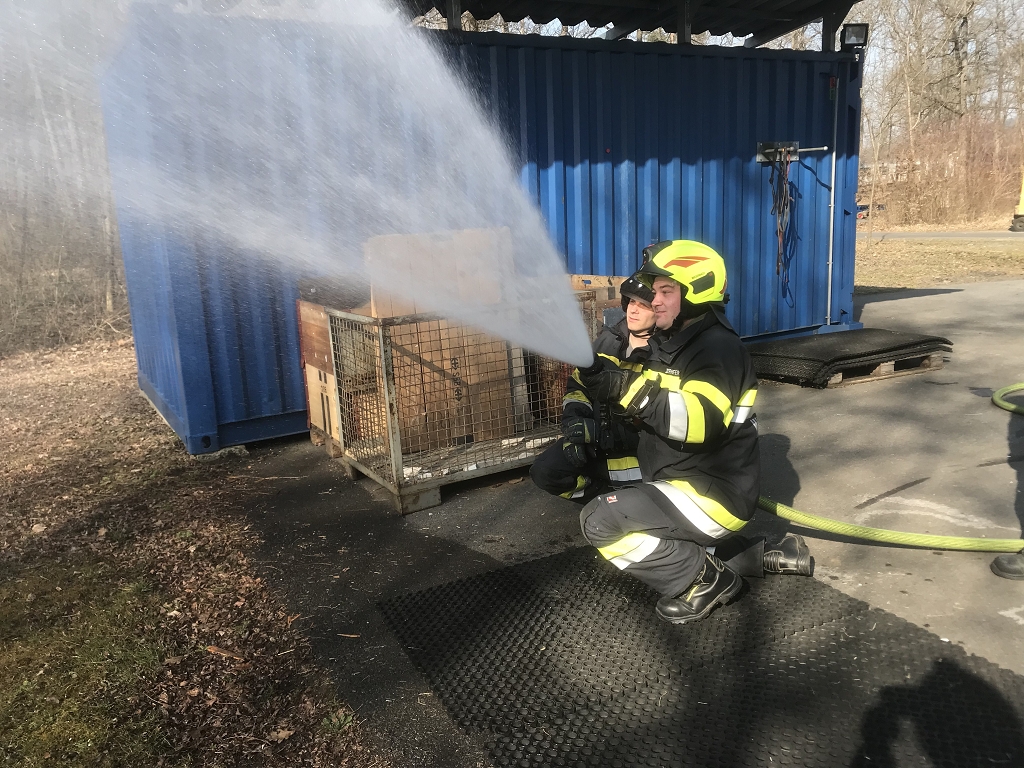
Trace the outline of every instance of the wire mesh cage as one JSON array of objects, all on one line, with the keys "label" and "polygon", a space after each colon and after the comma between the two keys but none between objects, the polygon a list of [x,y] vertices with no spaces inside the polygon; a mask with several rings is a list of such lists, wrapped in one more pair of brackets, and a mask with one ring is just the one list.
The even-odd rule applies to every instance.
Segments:
[{"label": "wire mesh cage", "polygon": [[[430,314],[381,319],[328,309],[335,376],[337,385],[341,452],[343,461],[390,489],[400,510],[407,512],[439,503],[439,487],[450,483],[527,464],[559,434],[562,399],[572,366],[534,353],[483,332]],[[599,314],[594,291],[578,291],[577,299],[592,338],[599,328]]]}]

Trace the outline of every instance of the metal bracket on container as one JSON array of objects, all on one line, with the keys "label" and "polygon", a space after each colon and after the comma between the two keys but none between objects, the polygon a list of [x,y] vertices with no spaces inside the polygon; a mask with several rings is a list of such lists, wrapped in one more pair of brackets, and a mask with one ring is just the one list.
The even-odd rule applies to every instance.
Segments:
[{"label": "metal bracket on container", "polygon": [[791,156],[807,153],[829,151],[829,146],[806,148],[801,149],[799,143],[795,141],[785,141],[781,142],[757,142],[756,162],[763,164],[768,164],[780,162],[785,159],[787,153]]}]

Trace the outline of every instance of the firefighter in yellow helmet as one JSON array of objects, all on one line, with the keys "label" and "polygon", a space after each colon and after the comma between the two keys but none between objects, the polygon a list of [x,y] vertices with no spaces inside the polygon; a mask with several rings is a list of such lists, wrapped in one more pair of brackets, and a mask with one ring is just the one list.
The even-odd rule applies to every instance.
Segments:
[{"label": "firefighter in yellow helmet", "polygon": [[[597,496],[580,511],[583,534],[610,562],[648,584],[662,595],[655,608],[660,617],[675,624],[699,620],[740,592],[743,577],[714,554],[716,546],[728,548],[754,513],[759,490],[760,471],[757,430],[753,410],[758,386],[749,354],[724,315],[727,280],[725,262],[715,250],[697,241],[677,240],[657,243],[644,249],[644,264],[636,275],[652,288],[656,327],[647,361],[639,372],[619,370],[599,362],[579,373],[591,399],[608,403],[613,410],[641,427],[637,455],[644,482]],[[811,574],[810,554],[801,537],[788,535],[777,547],[763,554],[764,569],[769,572]]]}]

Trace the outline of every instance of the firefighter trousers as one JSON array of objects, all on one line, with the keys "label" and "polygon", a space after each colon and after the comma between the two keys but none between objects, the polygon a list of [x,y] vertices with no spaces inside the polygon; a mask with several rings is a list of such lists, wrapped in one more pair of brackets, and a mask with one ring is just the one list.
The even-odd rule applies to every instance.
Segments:
[{"label": "firefighter trousers", "polygon": [[678,480],[632,485],[597,496],[585,505],[580,516],[583,535],[607,559],[619,568],[636,577],[664,596],[673,597],[680,595],[693,583],[705,561],[705,550],[711,549],[740,575],[763,576],[763,539],[751,541],[734,535],[746,522],[734,516],[717,500],[709,482],[690,482]]},{"label": "firefighter trousers", "polygon": [[557,440],[537,457],[530,471],[531,478],[537,486],[551,494],[578,501],[584,502],[601,492],[627,483],[636,482],[641,479],[639,464],[635,456],[617,454],[596,449],[594,458],[583,467],[576,467],[566,459],[561,440]]}]

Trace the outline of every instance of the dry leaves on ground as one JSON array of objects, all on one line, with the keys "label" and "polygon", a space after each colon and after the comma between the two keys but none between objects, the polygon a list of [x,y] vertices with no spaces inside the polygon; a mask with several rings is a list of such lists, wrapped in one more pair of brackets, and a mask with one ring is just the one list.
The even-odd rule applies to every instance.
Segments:
[{"label": "dry leaves on ground", "polygon": [[[152,614],[137,613],[139,625],[123,628],[163,651],[164,657],[144,687],[128,696],[126,717],[142,722],[151,717],[164,745],[161,765],[222,766],[328,766],[369,764],[352,712],[335,700],[324,672],[316,667],[301,622],[263,582],[248,555],[260,544],[240,514],[256,495],[256,480],[247,477],[244,455],[214,465],[193,460],[137,389],[132,347],[94,343],[55,352],[23,354],[0,361],[0,568],[12,573],[86,555],[124,577],[151,583],[161,601]],[[108,589],[121,588],[115,578]]]}]

